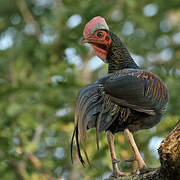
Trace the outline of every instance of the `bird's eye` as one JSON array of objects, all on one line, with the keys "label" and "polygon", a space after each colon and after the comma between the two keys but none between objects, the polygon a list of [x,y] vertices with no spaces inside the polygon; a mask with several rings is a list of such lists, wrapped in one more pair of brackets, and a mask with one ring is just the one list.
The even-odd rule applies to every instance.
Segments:
[{"label": "bird's eye", "polygon": [[98,32],[97,35],[98,38],[102,38],[104,35],[104,33],[102,32]]}]

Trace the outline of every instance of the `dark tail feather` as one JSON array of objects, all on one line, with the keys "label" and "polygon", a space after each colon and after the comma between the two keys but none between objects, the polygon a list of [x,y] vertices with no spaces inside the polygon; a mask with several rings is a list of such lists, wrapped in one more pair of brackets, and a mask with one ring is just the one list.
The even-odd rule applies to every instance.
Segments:
[{"label": "dark tail feather", "polygon": [[100,119],[97,119],[96,128],[96,141],[98,152],[99,150],[99,136],[98,123],[99,125],[98,120]]},{"label": "dark tail feather", "polygon": [[[83,138],[85,137],[80,134],[80,140],[82,147],[84,153],[87,161],[90,167],[90,162],[88,157],[85,145],[85,141],[87,141]],[[78,136],[76,137],[77,139],[77,143],[78,141]],[[78,128],[77,131],[78,133]],[[80,147],[79,150],[80,152]],[[79,129],[79,126],[78,127]],[[81,134],[81,131],[80,132]],[[77,133],[76,134],[77,136]]]},{"label": "dark tail feather", "polygon": [[86,99],[90,98],[89,97],[89,95],[86,95],[92,93],[94,88],[98,85],[94,86],[96,85],[89,85],[87,86],[82,89],[81,90],[78,94],[77,100],[78,108],[79,109],[80,108],[81,109],[82,108],[84,103],[86,103]]},{"label": "dark tail feather", "polygon": [[78,126],[76,126],[74,131],[76,135],[76,146],[78,154],[79,159],[81,163],[83,166],[84,168],[85,166],[85,161],[84,161],[82,156],[81,153],[78,139]]},{"label": "dark tail feather", "polygon": [[[94,108],[95,108],[96,105],[97,109],[96,107],[97,110],[98,106],[101,102],[102,104],[103,97],[102,97],[96,102],[92,102],[88,104],[88,107],[84,113],[82,113],[82,118],[84,122],[84,118],[85,120],[87,116],[90,111]],[[99,111],[98,109],[97,112]]]},{"label": "dark tail feather", "polygon": [[[84,167],[85,162],[81,154],[80,147],[80,143],[86,159],[89,165],[90,165],[90,162],[87,154],[85,145],[87,140],[87,127],[89,120],[93,125],[93,120],[95,126],[95,119],[93,116],[93,114],[89,114],[89,112],[96,113],[97,111],[95,108],[96,102],[98,101],[99,97],[99,86],[98,84],[94,84],[85,87],[79,91],[77,99],[76,101],[75,116],[75,128],[72,139],[72,142],[75,135],[76,142],[76,146],[78,157]],[[72,144],[71,146],[73,146],[73,141]],[[87,117],[88,114],[88,119]]]},{"label": "dark tail feather", "polygon": [[[79,111],[78,116],[79,116],[77,120],[78,124],[78,131],[80,139],[80,143],[81,143],[84,154],[89,165],[90,165],[90,163],[86,150],[85,144],[87,140],[87,129],[88,119],[86,119],[87,113],[86,115],[86,110],[87,112],[88,108],[92,109],[93,103],[95,103],[96,102],[98,98],[97,90],[98,85],[93,85],[93,89],[90,85],[86,91],[87,92],[83,92],[83,90],[81,92],[77,101],[79,103],[77,103]],[[82,94],[83,93],[83,96],[81,96]]]},{"label": "dark tail feather", "polygon": [[73,157],[72,152],[73,146],[73,142],[75,134],[76,128],[75,128],[73,132],[73,134],[71,140],[71,160],[73,164]]},{"label": "dark tail feather", "polygon": [[80,116],[81,116],[79,120],[79,125],[81,126],[80,131],[80,136],[83,136],[85,141],[87,138],[87,126],[88,122],[86,118],[87,113],[88,109],[93,109],[91,108],[93,105],[94,102],[95,104],[95,100],[99,97],[95,94],[92,95],[92,96],[87,99],[86,98],[86,103],[84,105],[81,109],[81,113]]},{"label": "dark tail feather", "polygon": [[101,111],[99,115],[98,116],[96,123],[96,138],[97,148],[99,151],[99,131],[100,123],[102,116],[102,115],[104,111],[104,103]]}]

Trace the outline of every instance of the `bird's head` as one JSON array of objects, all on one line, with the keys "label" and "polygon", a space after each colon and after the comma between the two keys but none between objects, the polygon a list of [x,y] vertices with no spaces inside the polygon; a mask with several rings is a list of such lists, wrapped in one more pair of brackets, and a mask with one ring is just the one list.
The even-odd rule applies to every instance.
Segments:
[{"label": "bird's head", "polygon": [[109,28],[106,23],[103,17],[98,16],[94,18],[89,22],[87,23],[84,29],[83,35],[84,35],[80,42],[83,43],[89,43],[93,48],[95,53],[98,57],[104,61],[106,58],[108,54],[109,48],[111,44],[112,41],[111,36],[108,30],[109,30]]}]

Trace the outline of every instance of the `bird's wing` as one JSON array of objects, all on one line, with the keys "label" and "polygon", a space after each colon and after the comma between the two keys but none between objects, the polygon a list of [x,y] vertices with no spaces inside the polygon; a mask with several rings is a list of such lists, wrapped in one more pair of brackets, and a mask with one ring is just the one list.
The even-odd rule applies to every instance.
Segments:
[{"label": "bird's wing", "polygon": [[149,72],[138,69],[126,69],[117,72],[111,75],[104,83],[104,90],[108,97],[109,96],[111,100],[119,105],[125,106],[135,110],[138,111],[146,113],[150,115],[154,115],[157,112],[162,113],[165,111],[167,102],[168,102],[168,93],[166,88],[164,84],[158,77],[153,74]]}]

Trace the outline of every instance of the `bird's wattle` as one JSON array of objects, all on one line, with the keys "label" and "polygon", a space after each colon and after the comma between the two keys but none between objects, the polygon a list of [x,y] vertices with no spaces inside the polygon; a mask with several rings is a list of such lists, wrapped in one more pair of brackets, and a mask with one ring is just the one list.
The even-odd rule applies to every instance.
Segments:
[{"label": "bird's wattle", "polygon": [[102,60],[104,60],[102,61],[106,60],[108,53],[108,51],[107,46],[104,45],[103,47],[103,44],[96,45],[92,44],[91,44],[94,50],[94,52],[96,55],[97,56]]}]

